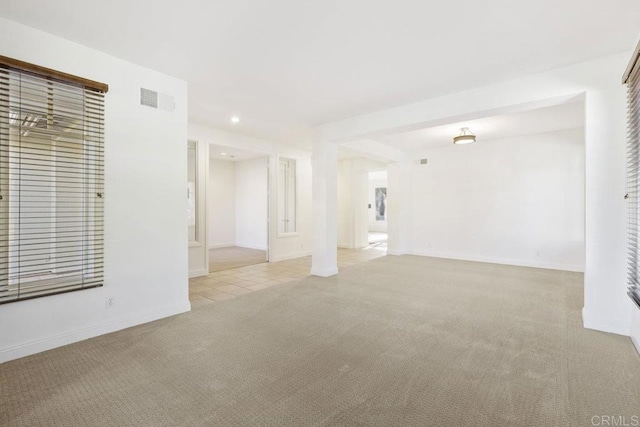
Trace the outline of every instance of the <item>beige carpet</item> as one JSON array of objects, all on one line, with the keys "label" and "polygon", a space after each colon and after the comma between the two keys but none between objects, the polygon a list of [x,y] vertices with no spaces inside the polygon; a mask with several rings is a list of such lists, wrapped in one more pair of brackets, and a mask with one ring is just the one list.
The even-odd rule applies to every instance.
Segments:
[{"label": "beige carpet", "polygon": [[266,251],[262,250],[233,246],[235,247],[230,247],[211,249],[209,251],[209,272],[216,272],[245,266],[254,265],[267,262],[266,259]]},{"label": "beige carpet", "polygon": [[593,416],[640,416],[640,360],[628,338],[582,329],[580,322],[582,274],[409,256],[380,258],[343,269],[338,277],[326,279],[312,277],[207,305],[185,314],[0,365],[0,425],[137,426],[209,425],[213,426],[402,425],[431,426],[589,426]]}]

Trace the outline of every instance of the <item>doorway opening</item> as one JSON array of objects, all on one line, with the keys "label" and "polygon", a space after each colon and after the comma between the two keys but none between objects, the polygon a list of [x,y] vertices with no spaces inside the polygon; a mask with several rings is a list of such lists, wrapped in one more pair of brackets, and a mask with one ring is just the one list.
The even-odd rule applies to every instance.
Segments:
[{"label": "doorway opening", "polygon": [[209,273],[268,262],[268,193],[269,189],[268,156],[260,152],[210,144],[209,151],[209,171],[207,191],[207,216]]},{"label": "doorway opening", "polygon": [[341,148],[338,152],[337,188],[338,192],[337,220],[338,265],[343,266],[370,260],[387,254],[387,220],[388,216],[387,201],[387,164],[381,161],[364,157],[361,153],[357,153]]},{"label": "doorway opening", "polygon": [[382,251],[386,253],[388,236],[387,233],[387,197],[388,193],[387,186],[387,170],[381,170],[379,171],[372,171],[368,173],[368,195],[369,199],[368,208],[368,239],[369,247]]}]

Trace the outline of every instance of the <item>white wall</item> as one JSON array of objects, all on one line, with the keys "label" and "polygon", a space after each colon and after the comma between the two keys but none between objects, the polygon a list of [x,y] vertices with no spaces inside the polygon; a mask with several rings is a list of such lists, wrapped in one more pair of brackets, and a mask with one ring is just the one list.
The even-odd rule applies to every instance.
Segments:
[{"label": "white wall", "polygon": [[235,233],[237,246],[256,249],[266,250],[268,240],[267,236],[268,230],[268,157],[252,159],[236,162],[235,175],[236,191],[235,195],[236,223]]},{"label": "white wall", "polygon": [[216,248],[232,246],[236,244],[236,162],[214,159],[209,159],[209,180],[207,189],[208,205],[208,248]]},{"label": "white wall", "polygon": [[369,171],[383,169],[387,166],[381,162],[363,158],[338,160],[337,173],[337,241],[338,247],[345,248],[362,248],[368,246],[369,217],[370,213],[368,207],[370,200]]},{"label": "white wall", "polygon": [[[387,232],[387,220],[382,221],[376,219],[376,205],[375,188],[387,188],[388,184],[387,179],[369,179],[368,200],[371,207],[368,211],[368,222],[369,224],[368,231],[377,232]],[[385,216],[388,218],[388,209]],[[387,192],[388,195],[388,189]]]},{"label": "white wall", "polygon": [[[585,327],[628,335],[630,330],[632,303],[626,294],[626,204],[623,198],[625,191],[626,91],[621,82],[621,76],[631,56],[631,51],[491,85],[485,86],[324,125],[316,130],[315,139],[328,143],[339,141],[364,139],[388,132],[396,132],[461,121],[549,105],[560,100],[584,96],[586,107],[585,136],[586,146],[586,198],[585,202],[586,232],[585,237],[586,253],[583,321]],[[400,205],[394,207],[390,202],[390,213],[397,209],[402,217],[393,228],[401,234],[392,238],[392,217],[389,226],[389,253],[401,253],[406,250],[407,235],[412,233],[411,227],[404,227],[413,221]],[[397,201],[406,200],[411,180],[405,172],[405,161],[389,167],[390,197]]]},{"label": "white wall", "polygon": [[640,353],[640,310],[638,307],[634,307],[632,311],[632,318],[630,330],[630,336],[638,352]]},{"label": "white wall", "polygon": [[[275,262],[310,255],[311,251],[311,236],[312,216],[311,205],[312,201],[311,186],[311,153],[306,151],[294,150],[280,144],[269,141],[197,125],[189,124],[189,138],[209,144],[214,144],[261,152],[269,157],[269,234],[269,260]],[[297,183],[297,210],[297,232],[286,236],[278,236],[277,229],[277,206],[276,202],[277,184],[278,156],[296,159]]]},{"label": "white wall", "polygon": [[415,254],[576,271],[584,271],[585,248],[584,243],[584,130],[574,130],[481,142],[462,146],[451,145],[421,152],[416,158],[428,158],[428,165],[413,165],[413,250]]},{"label": "white wall", "polygon": [[364,206],[367,202],[367,172],[360,165],[359,159],[347,159],[338,161],[337,171],[337,246],[343,248],[360,248],[366,246],[368,240],[366,236],[367,232],[366,207]]},{"label": "white wall", "polygon": [[[196,277],[208,274],[208,264],[209,260],[207,247],[208,233],[207,229],[208,225],[207,210],[207,193],[209,169],[209,145],[196,142],[197,159],[196,176],[196,191],[197,195],[196,200],[196,236],[195,240],[189,240],[188,245],[188,261],[189,277]],[[190,142],[195,142],[191,139]]]},{"label": "white wall", "polygon": [[[279,149],[277,155],[271,155],[269,168],[270,172],[270,196],[269,200],[270,224],[269,232],[270,236],[269,260],[274,262],[311,255],[312,203],[311,176],[311,157],[309,152],[291,151],[284,148]],[[279,235],[277,225],[277,198],[278,156],[296,160],[296,179],[297,183],[296,190],[297,201],[296,232]]]},{"label": "white wall", "polygon": [[[103,287],[2,305],[0,309],[0,324],[12,326],[2,328],[0,335],[0,362],[189,310],[187,274],[186,162],[187,156],[187,87],[186,83],[54,36],[0,18],[0,39],[10,41],[0,44],[0,54],[109,84],[105,102],[105,283]],[[175,96],[176,110],[170,113],[139,106],[140,86]],[[106,297],[114,297],[115,305],[106,310]]]}]

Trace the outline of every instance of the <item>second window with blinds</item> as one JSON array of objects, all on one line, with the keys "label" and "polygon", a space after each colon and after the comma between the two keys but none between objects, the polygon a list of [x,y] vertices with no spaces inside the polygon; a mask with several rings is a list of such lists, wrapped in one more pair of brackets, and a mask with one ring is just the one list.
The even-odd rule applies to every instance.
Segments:
[{"label": "second window with blinds", "polygon": [[277,177],[278,187],[277,195],[278,201],[278,235],[282,237],[296,235],[297,227],[297,185],[296,160],[287,158],[279,158],[278,165],[278,179]]},{"label": "second window with blinds", "polygon": [[71,76],[67,81],[62,73],[6,59],[0,66],[0,210],[0,303],[10,302],[58,293],[100,286],[103,282],[103,124],[105,87],[83,84],[82,79]]}]

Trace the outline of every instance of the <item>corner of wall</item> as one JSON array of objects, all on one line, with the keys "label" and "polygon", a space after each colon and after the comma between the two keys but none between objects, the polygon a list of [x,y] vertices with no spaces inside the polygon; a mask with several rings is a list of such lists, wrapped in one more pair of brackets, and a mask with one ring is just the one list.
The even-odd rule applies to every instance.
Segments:
[{"label": "corner of wall", "polygon": [[583,307],[582,314],[584,328],[626,336],[630,336],[629,322],[622,319],[612,319],[608,318],[604,319],[598,318],[589,313],[586,307]]},{"label": "corner of wall", "polygon": [[312,269],[310,274],[314,276],[324,277],[328,277],[333,276],[338,274],[338,268],[330,268],[328,269]]},{"label": "corner of wall", "polygon": [[190,270],[189,273],[189,278],[201,277],[202,276],[208,275],[208,271],[206,269],[202,268],[200,269]]},{"label": "corner of wall", "polygon": [[632,314],[632,318],[630,330],[630,337],[635,347],[640,355],[640,310],[638,307],[634,307]]},{"label": "corner of wall", "polygon": [[60,334],[42,339],[32,341],[15,346],[0,350],[0,363],[20,358],[84,340],[157,320],[191,311],[191,305],[188,300],[173,305],[164,307],[143,313],[123,318],[86,328]]},{"label": "corner of wall", "polygon": [[269,258],[269,262],[277,262],[289,260],[309,256],[311,255],[311,251],[303,251],[301,252],[294,252],[281,255],[270,254]]}]

